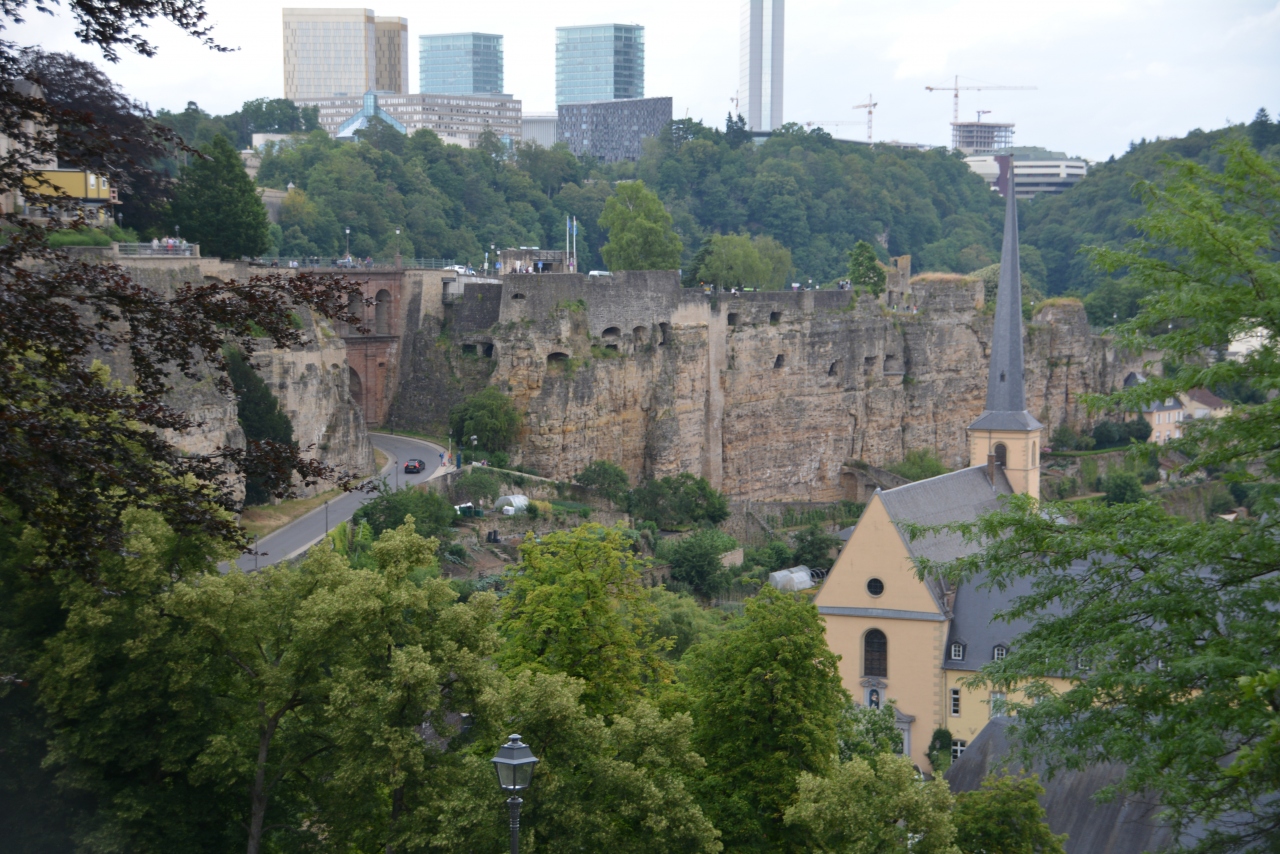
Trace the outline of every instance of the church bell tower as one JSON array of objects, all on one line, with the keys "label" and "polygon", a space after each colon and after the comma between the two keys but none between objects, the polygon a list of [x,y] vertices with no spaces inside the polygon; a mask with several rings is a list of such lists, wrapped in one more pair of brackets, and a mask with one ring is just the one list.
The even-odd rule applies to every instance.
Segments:
[{"label": "church bell tower", "polygon": [[992,456],[1001,467],[1014,491],[1039,498],[1039,457],[1043,425],[1026,410],[1024,378],[1023,331],[1016,195],[1013,184],[1013,163],[1008,163],[1007,205],[993,334],[991,343],[988,385],[984,412],[968,428],[970,465],[983,465]]}]

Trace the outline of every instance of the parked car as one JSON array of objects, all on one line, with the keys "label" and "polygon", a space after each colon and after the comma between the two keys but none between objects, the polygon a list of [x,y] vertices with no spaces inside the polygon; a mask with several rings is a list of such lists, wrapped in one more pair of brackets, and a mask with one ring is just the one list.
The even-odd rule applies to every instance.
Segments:
[{"label": "parked car", "polygon": [[404,473],[409,474],[419,473],[423,471],[425,467],[425,462],[420,459],[408,459],[404,465]]}]

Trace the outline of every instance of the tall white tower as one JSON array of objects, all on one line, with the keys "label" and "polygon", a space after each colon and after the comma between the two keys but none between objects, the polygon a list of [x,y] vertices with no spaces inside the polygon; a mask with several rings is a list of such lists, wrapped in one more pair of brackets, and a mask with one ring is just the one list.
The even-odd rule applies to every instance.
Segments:
[{"label": "tall white tower", "polygon": [[745,118],[749,129],[755,131],[773,131],[783,124],[783,80],[785,0],[743,0],[741,24],[740,58],[739,111]]}]

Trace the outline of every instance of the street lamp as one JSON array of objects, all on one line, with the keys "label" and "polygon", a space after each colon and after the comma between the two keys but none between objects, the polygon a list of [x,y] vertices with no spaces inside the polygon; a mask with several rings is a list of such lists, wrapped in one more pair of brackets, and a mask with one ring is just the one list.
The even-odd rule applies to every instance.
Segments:
[{"label": "street lamp", "polygon": [[539,761],[532,753],[529,747],[522,742],[519,734],[511,734],[507,743],[500,747],[496,756],[492,759],[501,789],[511,794],[507,802],[509,808],[510,826],[510,854],[518,854],[519,817],[522,799],[515,794],[527,788],[530,784],[534,765]]},{"label": "street lamp", "polygon": [[476,456],[476,449],[478,438],[476,435],[472,435],[470,438],[473,450],[472,463],[474,464]]},{"label": "street lamp", "polygon": [[349,240],[350,231],[351,231],[350,227],[345,227],[346,243],[346,254],[349,260],[350,257]]},{"label": "street lamp", "polygon": [[397,238],[396,243],[396,268],[401,269],[401,250],[399,238],[401,233],[401,228],[397,227],[395,233]]}]

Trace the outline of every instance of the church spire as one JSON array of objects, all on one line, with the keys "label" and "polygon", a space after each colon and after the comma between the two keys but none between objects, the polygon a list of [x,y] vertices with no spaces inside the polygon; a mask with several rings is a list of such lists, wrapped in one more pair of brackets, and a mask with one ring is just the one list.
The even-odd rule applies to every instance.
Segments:
[{"label": "church spire", "polygon": [[1012,163],[1010,163],[1006,213],[993,334],[991,346],[989,373],[985,409],[989,412],[1023,412],[1026,408],[1025,400],[1022,309],[1017,207],[1012,178]]},{"label": "church spire", "polygon": [[1008,175],[1006,195],[1007,205],[994,326],[991,341],[989,371],[984,411],[969,427],[970,465],[983,465],[991,458],[1002,467],[1014,490],[1039,497],[1039,441],[1042,424],[1026,410],[1021,287],[1016,196],[1014,189],[1012,158],[1000,157],[1002,172]]}]

